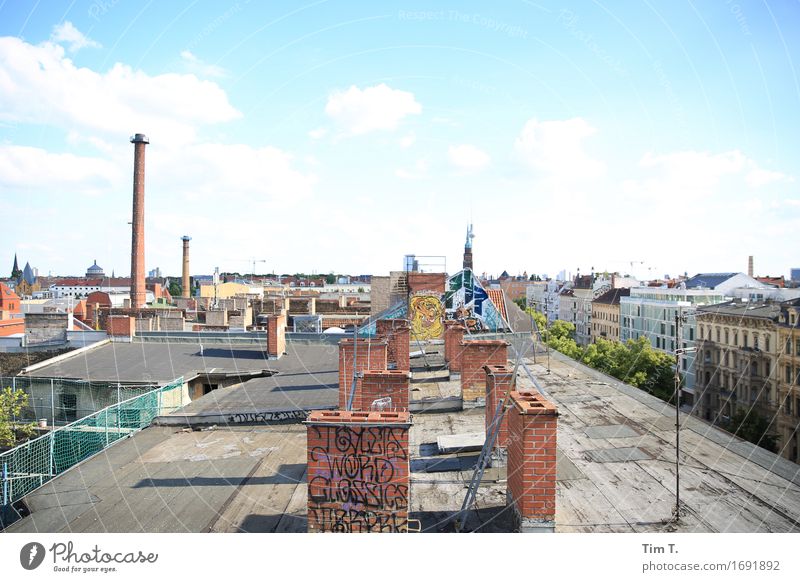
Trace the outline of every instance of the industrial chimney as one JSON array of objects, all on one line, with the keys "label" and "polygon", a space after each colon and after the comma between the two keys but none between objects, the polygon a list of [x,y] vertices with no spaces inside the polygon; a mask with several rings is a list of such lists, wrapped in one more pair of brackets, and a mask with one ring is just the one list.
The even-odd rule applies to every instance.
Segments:
[{"label": "industrial chimney", "polygon": [[189,253],[189,242],[191,237],[184,235],[181,240],[183,241],[183,259],[182,282],[182,287],[181,298],[190,298],[190,276]]},{"label": "industrial chimney", "polygon": [[752,278],[754,273],[753,256],[749,256],[748,259],[748,276]]},{"label": "industrial chimney", "polygon": [[144,249],[144,191],[145,169],[145,146],[149,143],[149,139],[143,134],[136,134],[129,139],[134,145],[134,169],[133,192],[131,277],[131,307],[135,309],[146,306],[146,299]]}]

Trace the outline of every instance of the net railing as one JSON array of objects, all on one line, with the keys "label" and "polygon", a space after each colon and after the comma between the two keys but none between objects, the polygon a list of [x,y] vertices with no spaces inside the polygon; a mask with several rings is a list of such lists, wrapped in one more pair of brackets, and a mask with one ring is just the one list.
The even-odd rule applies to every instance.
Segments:
[{"label": "net railing", "polygon": [[169,383],[145,393],[111,405],[67,425],[52,430],[46,434],[0,454],[0,478],[2,486],[0,501],[5,506],[12,504],[78,463],[94,455],[120,440],[148,426],[155,417],[175,411],[183,406],[183,379],[179,378]]},{"label": "net railing", "polygon": [[120,383],[59,378],[43,378],[22,376],[6,377],[0,376],[0,389],[7,388],[24,392],[29,397],[19,416],[10,419],[14,422],[37,422],[45,419],[48,426],[65,425],[109,406],[151,391],[158,387],[158,383]]}]

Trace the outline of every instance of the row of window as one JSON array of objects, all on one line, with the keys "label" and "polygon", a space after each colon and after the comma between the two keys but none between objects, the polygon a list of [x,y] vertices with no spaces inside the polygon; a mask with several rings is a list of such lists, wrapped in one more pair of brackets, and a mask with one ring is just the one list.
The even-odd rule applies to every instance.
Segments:
[{"label": "row of window", "polygon": [[[711,325],[705,326],[699,325],[700,340],[706,339],[710,341],[715,337],[717,343],[723,343],[723,337],[725,345],[731,345],[730,340],[732,336],[733,341],[732,345],[739,347],[750,348],[749,335],[747,331],[742,331],[742,343],[739,342],[739,330],[733,330],[732,335],[728,328],[721,329],[719,326],[713,329]],[[756,332],[752,332],[752,347],[757,350],[760,349],[760,335]],[[763,338],[763,347],[764,351],[770,351],[770,336],[765,334]]]}]

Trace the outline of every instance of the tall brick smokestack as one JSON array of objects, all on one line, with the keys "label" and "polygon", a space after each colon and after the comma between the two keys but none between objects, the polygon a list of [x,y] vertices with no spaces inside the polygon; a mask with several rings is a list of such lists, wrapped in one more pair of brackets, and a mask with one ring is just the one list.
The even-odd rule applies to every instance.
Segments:
[{"label": "tall brick smokestack", "polygon": [[145,146],[149,143],[149,139],[143,134],[136,134],[129,139],[134,145],[134,169],[133,192],[132,230],[131,285],[131,308],[137,308],[146,306],[144,231],[144,194],[145,172]]},{"label": "tall brick smokestack", "polygon": [[183,241],[183,259],[182,282],[182,287],[181,298],[190,298],[190,274],[189,251],[189,242],[191,237],[184,235],[181,240]]},{"label": "tall brick smokestack", "polygon": [[752,278],[754,275],[754,263],[753,256],[749,256],[748,259],[748,276]]}]

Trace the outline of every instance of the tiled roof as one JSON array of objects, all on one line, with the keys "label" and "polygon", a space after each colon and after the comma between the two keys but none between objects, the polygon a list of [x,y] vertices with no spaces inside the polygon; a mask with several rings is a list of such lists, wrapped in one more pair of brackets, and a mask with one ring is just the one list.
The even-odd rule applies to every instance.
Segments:
[{"label": "tiled roof", "polygon": [[611,289],[593,301],[593,303],[598,303],[616,305],[620,303],[620,298],[630,296],[630,288],[619,288],[617,289]]},{"label": "tiled roof", "polygon": [[487,293],[490,299],[496,307],[498,311],[501,315],[504,321],[508,322],[508,315],[505,303],[505,300],[503,292],[501,289],[486,289]]}]

